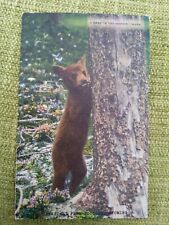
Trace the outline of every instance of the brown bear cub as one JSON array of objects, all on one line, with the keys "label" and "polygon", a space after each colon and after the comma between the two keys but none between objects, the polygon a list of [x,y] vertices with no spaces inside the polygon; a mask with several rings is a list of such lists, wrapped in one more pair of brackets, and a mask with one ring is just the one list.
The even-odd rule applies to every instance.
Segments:
[{"label": "brown bear cub", "polygon": [[82,180],[85,176],[87,171],[85,162],[83,156],[83,149],[87,139],[87,137],[89,122],[92,105],[91,89],[90,84],[90,78],[87,72],[84,59],[82,58],[75,63],[68,66],[69,67],[54,66],[54,73],[61,77],[65,85],[68,90],[68,96],[67,101],[64,112],[58,127],[55,139],[53,146],[52,156],[54,172],[53,186],[52,188],[54,191],[57,187],[60,190],[64,190],[65,178],[70,171],[72,176],[71,180],[69,190],[70,195],[74,193]]}]

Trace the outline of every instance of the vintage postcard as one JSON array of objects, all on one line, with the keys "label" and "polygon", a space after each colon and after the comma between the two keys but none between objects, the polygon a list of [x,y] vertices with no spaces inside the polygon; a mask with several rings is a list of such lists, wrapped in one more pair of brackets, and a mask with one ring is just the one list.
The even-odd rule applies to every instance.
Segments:
[{"label": "vintage postcard", "polygon": [[59,219],[112,218],[147,218],[148,213],[148,90],[150,49],[149,32],[149,17],[143,16],[96,14],[40,13],[25,13],[22,18],[22,29],[19,92],[16,161],[16,199],[15,219],[55,218]]}]

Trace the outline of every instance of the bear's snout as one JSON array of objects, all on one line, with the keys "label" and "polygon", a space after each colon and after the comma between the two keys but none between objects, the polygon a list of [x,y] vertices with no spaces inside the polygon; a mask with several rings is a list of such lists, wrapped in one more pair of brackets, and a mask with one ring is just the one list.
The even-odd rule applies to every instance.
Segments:
[{"label": "bear's snout", "polygon": [[84,86],[82,87],[89,85],[90,82],[86,80],[81,80],[80,82],[80,86]]}]

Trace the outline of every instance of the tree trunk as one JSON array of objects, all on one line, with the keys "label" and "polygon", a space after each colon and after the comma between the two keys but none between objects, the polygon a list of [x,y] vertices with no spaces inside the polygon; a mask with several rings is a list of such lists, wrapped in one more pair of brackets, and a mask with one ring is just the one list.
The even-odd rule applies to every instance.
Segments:
[{"label": "tree trunk", "polygon": [[147,217],[147,161],[148,159],[147,154],[148,142],[147,137],[148,133],[147,125],[148,121],[147,110],[147,90],[146,55],[145,51],[146,41],[144,26],[144,17],[94,15],[89,17],[89,70],[92,81],[94,137],[93,156],[94,160],[92,181],[86,189],[77,203],[78,207],[115,218],[124,217]]}]

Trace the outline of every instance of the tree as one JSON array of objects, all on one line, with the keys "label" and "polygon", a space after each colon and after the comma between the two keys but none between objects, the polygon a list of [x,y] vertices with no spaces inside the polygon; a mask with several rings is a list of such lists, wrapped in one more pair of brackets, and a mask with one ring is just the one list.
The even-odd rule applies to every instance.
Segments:
[{"label": "tree", "polygon": [[89,70],[92,81],[93,103],[94,142],[93,151],[93,156],[94,160],[92,181],[86,188],[77,202],[78,207],[116,218],[119,217],[147,217],[147,154],[148,142],[147,137],[148,133],[147,122],[148,124],[147,107],[147,78],[146,53],[145,49],[146,43],[146,39],[144,25],[144,17],[94,15],[89,17]]}]

